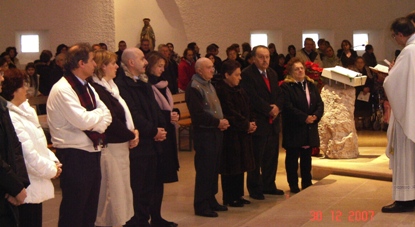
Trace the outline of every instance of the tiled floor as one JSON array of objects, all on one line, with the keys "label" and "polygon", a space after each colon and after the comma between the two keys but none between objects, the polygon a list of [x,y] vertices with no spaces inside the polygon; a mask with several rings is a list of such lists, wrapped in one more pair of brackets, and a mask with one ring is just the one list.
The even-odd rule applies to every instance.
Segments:
[{"label": "tiled floor", "polygon": [[[193,210],[193,197],[195,172],[193,162],[194,152],[179,152],[180,165],[179,182],[165,185],[165,192],[162,211],[163,218],[177,223],[182,227],[205,226],[325,226],[393,226],[399,225],[404,226],[415,226],[415,213],[399,214],[385,214],[379,213],[382,206],[392,202],[391,195],[391,182],[346,176],[330,175],[321,180],[311,187],[295,195],[290,195],[288,184],[286,180],[284,161],[286,152],[281,148],[276,182],[278,187],[287,193],[283,196],[270,196],[266,195],[266,199],[262,201],[250,200],[253,203],[242,208],[229,208],[229,211],[220,213],[218,218],[207,218],[195,216]],[[386,143],[385,132],[359,131],[360,158],[351,160],[336,160],[343,162],[343,166],[351,168],[366,168],[364,163],[381,162],[383,166],[378,168],[385,169],[387,175],[387,160],[381,160],[377,157],[383,153]],[[44,202],[44,227],[57,227],[58,212],[61,195],[58,185],[55,189],[56,199]],[[313,162],[334,163],[335,167],[341,165],[333,160],[315,158]],[[217,195],[218,201],[222,201],[220,191]],[[317,216],[313,221],[313,214]]]}]

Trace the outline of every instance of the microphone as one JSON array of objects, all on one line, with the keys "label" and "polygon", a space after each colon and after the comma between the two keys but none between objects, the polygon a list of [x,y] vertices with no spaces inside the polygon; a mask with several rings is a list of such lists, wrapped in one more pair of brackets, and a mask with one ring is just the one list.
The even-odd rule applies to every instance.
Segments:
[{"label": "microphone", "polygon": [[366,46],[366,44],[360,44],[362,45],[357,45],[353,47],[353,49],[361,46]]}]

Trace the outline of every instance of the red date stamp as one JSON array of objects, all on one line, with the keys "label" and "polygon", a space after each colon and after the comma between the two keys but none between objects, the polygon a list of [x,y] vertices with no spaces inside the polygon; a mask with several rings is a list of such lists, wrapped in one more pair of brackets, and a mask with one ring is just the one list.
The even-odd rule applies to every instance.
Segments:
[{"label": "red date stamp", "polygon": [[[365,222],[373,220],[375,213],[373,210],[351,210],[344,214],[343,213],[342,211],[338,210],[330,210],[330,213],[325,215],[327,216],[328,215],[331,221],[336,222],[340,222],[344,221],[351,222]],[[311,216],[310,221],[317,222],[323,221],[324,217],[323,212],[320,210],[313,210],[309,212]]]}]

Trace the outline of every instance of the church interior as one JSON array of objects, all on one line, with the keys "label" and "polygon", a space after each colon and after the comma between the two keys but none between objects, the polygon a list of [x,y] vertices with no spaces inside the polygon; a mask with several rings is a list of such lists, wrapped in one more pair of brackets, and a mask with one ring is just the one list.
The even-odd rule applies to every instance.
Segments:
[{"label": "church interior", "polygon": [[[215,42],[220,48],[219,57],[226,58],[225,48],[233,43],[249,42],[252,34],[267,34],[268,43],[275,43],[278,53],[287,54],[287,47],[293,43],[299,50],[303,44],[302,34],[314,33],[331,42],[336,51],[344,39],[353,40],[353,34],[364,33],[368,35],[368,43],[374,46],[378,61],[381,65],[384,59],[393,59],[395,50],[400,48],[390,37],[390,25],[394,18],[404,16],[415,9],[415,0],[394,1],[384,0],[372,0],[305,1],[257,0],[224,1],[156,0],[150,1],[140,0],[44,1],[21,0],[17,1],[0,1],[0,50],[4,50],[8,46],[17,46],[21,64],[25,64],[38,58],[39,53],[20,53],[20,35],[34,33],[39,35],[39,50],[48,49],[54,51],[59,44],[64,43],[70,46],[78,42],[106,43],[110,51],[117,51],[117,45],[120,40],[124,40],[128,47],[138,46],[144,18],[150,18],[156,37],[156,44],[171,42],[175,45],[175,51],[181,55],[189,42],[197,42],[203,56],[207,46]],[[192,205],[193,201],[195,174],[194,163],[194,151],[179,151],[180,170],[178,183],[165,184],[162,214],[166,219],[176,222],[182,227],[205,226],[377,226],[415,226],[415,212],[396,214],[386,214],[381,212],[381,207],[392,202],[392,174],[389,168],[389,160],[385,153],[387,143],[386,130],[357,130],[358,157],[348,159],[330,159],[321,154],[312,158],[313,185],[297,194],[290,193],[284,165],[285,151],[280,145],[279,162],[276,180],[277,187],[284,191],[285,195],[266,195],[264,200],[254,200],[245,195],[251,204],[241,207],[231,207],[228,212],[220,212],[218,218],[208,218],[195,216]],[[58,180],[53,180],[55,187],[55,198],[43,203],[43,227],[57,227],[61,194]],[[189,146],[189,135],[185,132],[181,142]],[[223,199],[220,186],[216,197],[219,202]],[[362,55],[364,51],[360,50],[357,54]],[[353,46],[362,46],[359,42]]]}]

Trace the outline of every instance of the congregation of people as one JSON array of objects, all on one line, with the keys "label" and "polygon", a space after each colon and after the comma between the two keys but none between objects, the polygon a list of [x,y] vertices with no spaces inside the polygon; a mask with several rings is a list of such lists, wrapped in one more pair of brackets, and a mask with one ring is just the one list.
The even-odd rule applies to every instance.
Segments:
[{"label": "congregation of people", "polygon": [[[317,45],[311,37],[304,40],[304,48],[297,50],[294,45],[288,45],[288,55],[278,53],[274,43],[252,47],[248,43],[238,44],[233,44],[226,48],[227,59],[223,60],[219,57],[219,45],[212,43],[206,47],[206,56],[202,56],[196,42],[189,43],[180,57],[172,43],[160,44],[154,50],[153,41],[143,37],[138,47],[127,47],[126,41],[120,41],[116,52],[108,51],[105,43],[94,44],[80,43],[71,46],[59,45],[54,56],[50,50],[42,51],[38,60],[27,64],[22,71],[16,47],[8,47],[0,59],[1,142],[0,193],[4,198],[0,204],[0,226],[42,226],[42,202],[55,197],[52,179],[59,178],[62,191],[58,226],[147,226],[176,227],[177,223],[163,218],[161,210],[165,183],[178,182],[179,159],[176,138],[180,111],[174,108],[173,95],[184,92],[191,119],[195,154],[194,163],[196,174],[193,207],[196,215],[206,217],[219,217],[218,212],[225,212],[230,207],[243,207],[252,203],[244,197],[244,183],[252,200],[264,200],[266,195],[285,195],[284,191],[276,185],[280,141],[282,131],[282,146],[286,151],[285,168],[291,193],[297,193],[311,186],[312,149],[320,146],[318,123],[324,115],[324,104],[314,80],[307,75],[306,62],[312,62],[323,68],[341,66],[354,70],[368,76],[365,85],[356,88],[356,96],[371,94],[368,100],[356,100],[355,118],[364,122],[363,128],[372,129],[370,120],[375,107],[387,99],[380,100],[384,76],[370,70],[377,62],[372,45],[366,45],[364,55],[359,57],[348,40],[343,40],[338,51],[325,39],[318,40]],[[54,151],[48,148],[48,142],[38,120],[37,114],[46,114]],[[47,105],[34,108],[29,104],[28,97],[48,96]],[[222,203],[217,200],[219,175],[222,187]],[[400,210],[413,209],[412,203],[398,203]],[[414,198],[396,196],[397,200],[413,200]],[[300,160],[301,182],[298,175],[298,160]],[[385,208],[387,213],[399,208]]]}]

